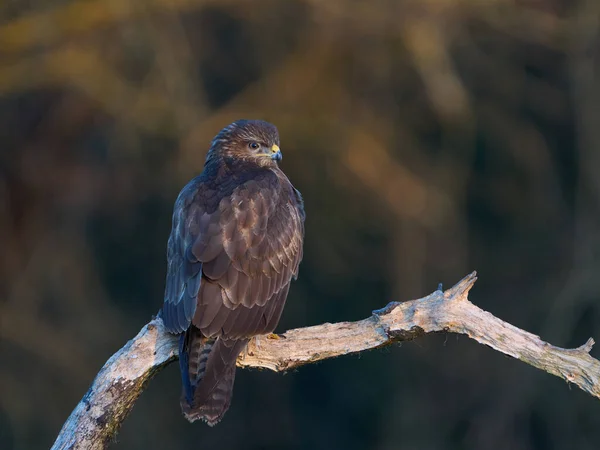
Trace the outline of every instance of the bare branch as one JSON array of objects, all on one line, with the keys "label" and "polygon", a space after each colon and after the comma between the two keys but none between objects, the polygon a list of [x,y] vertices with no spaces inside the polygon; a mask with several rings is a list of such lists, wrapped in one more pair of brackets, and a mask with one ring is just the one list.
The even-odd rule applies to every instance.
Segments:
[{"label": "bare branch", "polygon": [[[588,355],[594,342],[591,338],[587,343],[577,349],[564,349],[550,345],[534,335],[505,322],[469,302],[467,294],[477,279],[474,271],[446,292],[439,290],[424,298],[402,303],[392,303],[362,321],[321,325],[291,330],[282,335],[256,338],[250,342],[247,352],[239,357],[238,366],[265,368],[279,372],[317,361],[362,351],[416,338],[424,334],[435,332],[451,332],[464,334],[481,343],[547,372],[562,378],[600,399],[600,362]],[[154,319],[141,330],[139,334],[108,360],[97,376],[89,390],[64,425],[52,449],[101,449],[106,447],[150,379],[162,368],[177,358],[177,338],[166,332],[160,319]]]}]

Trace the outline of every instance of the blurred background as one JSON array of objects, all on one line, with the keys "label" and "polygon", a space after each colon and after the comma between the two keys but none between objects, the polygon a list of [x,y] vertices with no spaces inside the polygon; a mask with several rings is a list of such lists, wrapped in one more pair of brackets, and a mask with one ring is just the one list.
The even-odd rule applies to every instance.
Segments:
[{"label": "blurred background", "polygon": [[[261,118],[277,124],[281,135],[284,171],[304,196],[307,210],[305,257],[278,330],[330,322],[361,319],[390,302],[421,297],[435,290],[440,281],[448,288],[473,269],[480,273],[470,299],[480,307],[559,346],[580,346],[590,335],[600,342],[600,3],[596,0],[245,1],[173,0],[7,0],[0,7],[0,443],[1,449],[47,449],[105,361],[140,330],[162,304],[172,206],[181,186],[201,171],[210,139],[224,126],[238,118]],[[205,449],[597,449],[600,442],[600,402],[560,380],[457,335],[435,335],[387,348],[314,364],[285,375],[256,371],[238,371],[232,408],[216,428],[186,423],[179,410],[180,380],[176,363],[159,373],[135,406],[112,445],[116,449],[200,448]]]}]

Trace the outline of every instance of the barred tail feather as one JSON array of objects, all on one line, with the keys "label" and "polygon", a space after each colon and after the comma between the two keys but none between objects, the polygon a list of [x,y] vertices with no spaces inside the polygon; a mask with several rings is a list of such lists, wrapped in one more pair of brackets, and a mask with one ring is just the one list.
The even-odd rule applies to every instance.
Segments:
[{"label": "barred tail feather", "polygon": [[230,406],[235,375],[237,357],[247,344],[248,340],[224,340],[220,338],[205,338],[198,329],[192,326],[185,334],[180,343],[182,349],[180,360],[183,384],[183,392],[181,400],[181,405],[184,416],[191,422],[202,419],[210,426],[217,424],[222,418]]}]

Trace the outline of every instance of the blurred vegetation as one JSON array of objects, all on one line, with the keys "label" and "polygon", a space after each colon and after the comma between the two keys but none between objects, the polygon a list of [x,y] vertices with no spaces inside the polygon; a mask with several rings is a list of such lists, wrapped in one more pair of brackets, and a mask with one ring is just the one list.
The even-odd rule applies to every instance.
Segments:
[{"label": "blurred vegetation", "polygon": [[[298,281],[293,284],[280,329],[361,318],[390,301],[420,297],[477,269],[481,275],[471,299],[479,306],[560,346],[575,346],[600,335],[600,23],[600,3],[596,0],[247,1],[169,0],[8,0],[0,5],[0,351],[0,447],[13,450],[47,448],[101,366],[158,311],[164,290],[165,251],[173,203],[180,188],[201,169],[211,136],[235,118],[260,118],[274,122],[281,132],[284,170],[305,197],[307,216],[305,255]],[[285,376],[251,370],[238,373],[232,409],[217,428],[188,424],[179,413],[180,381],[176,366],[159,373],[124,425],[113,448],[343,449],[596,449],[600,440],[600,403],[551,376],[457,336],[430,336],[401,346],[321,363]]]}]

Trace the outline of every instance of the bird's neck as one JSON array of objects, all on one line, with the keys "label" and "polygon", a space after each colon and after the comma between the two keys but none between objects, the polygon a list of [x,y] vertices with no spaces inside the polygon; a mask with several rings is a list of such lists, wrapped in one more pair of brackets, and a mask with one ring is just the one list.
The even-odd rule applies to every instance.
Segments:
[{"label": "bird's neck", "polygon": [[204,178],[224,181],[228,179],[246,179],[249,174],[255,174],[267,170],[271,170],[276,173],[281,172],[275,162],[263,157],[264,162],[257,158],[241,158],[237,155],[219,154],[214,154],[207,157],[204,168]]}]

